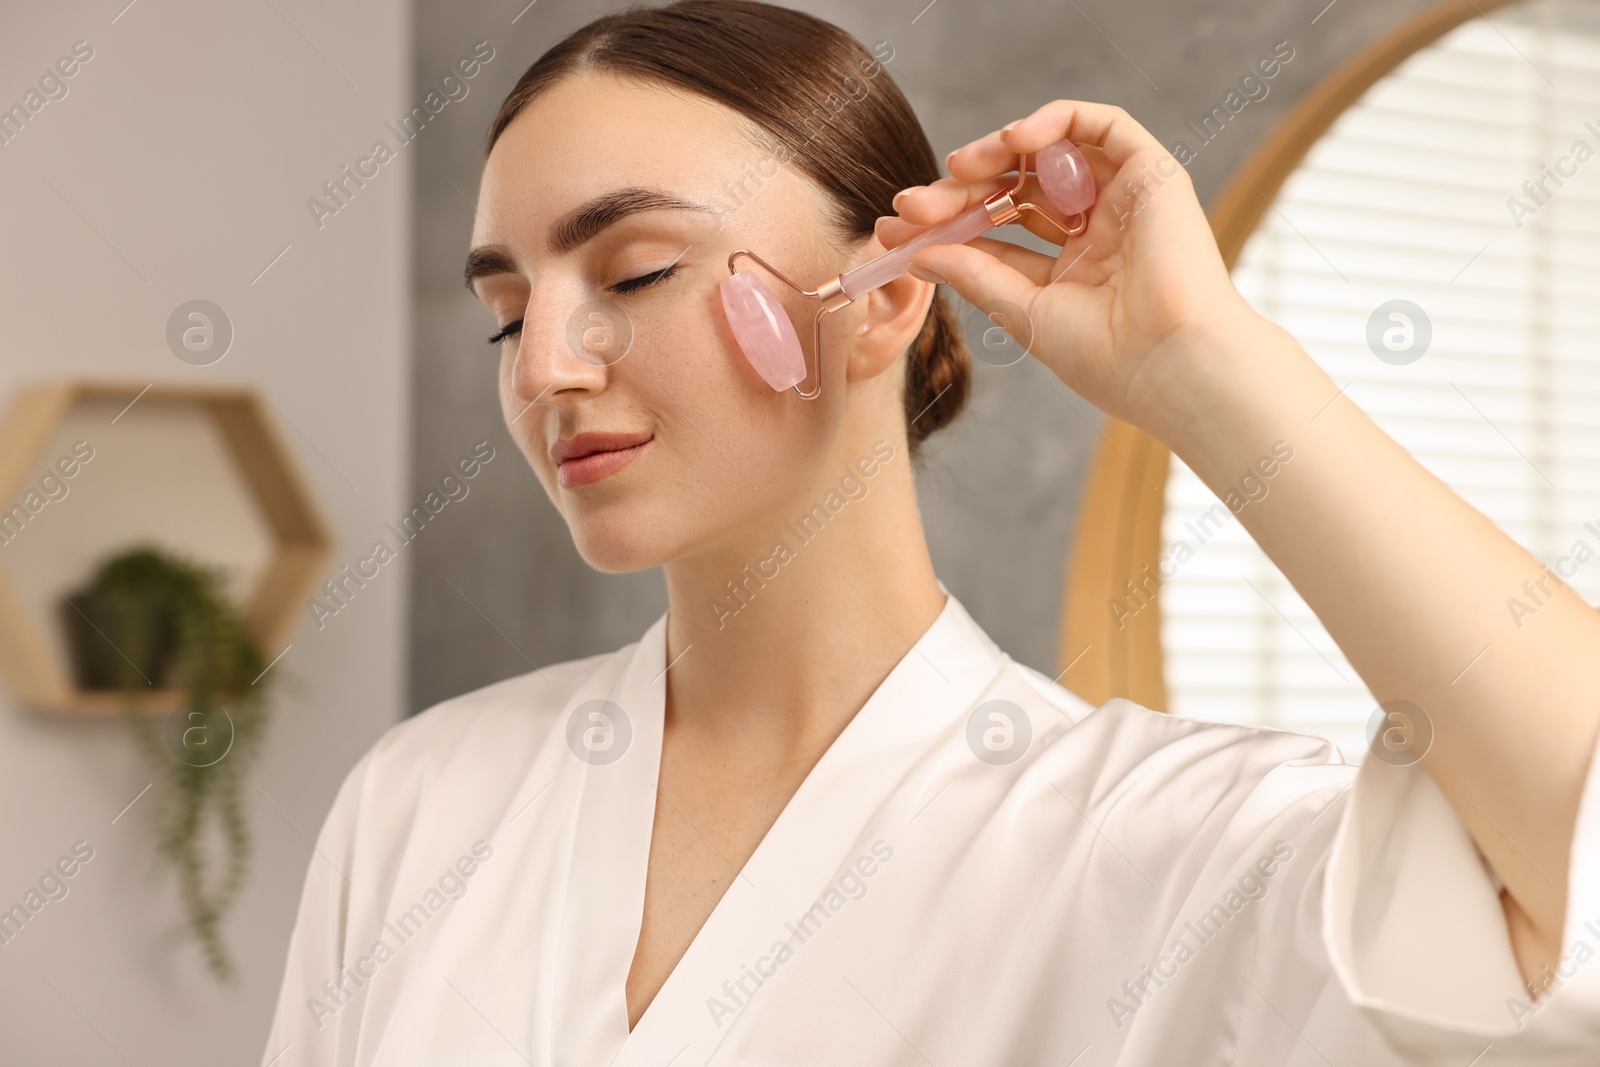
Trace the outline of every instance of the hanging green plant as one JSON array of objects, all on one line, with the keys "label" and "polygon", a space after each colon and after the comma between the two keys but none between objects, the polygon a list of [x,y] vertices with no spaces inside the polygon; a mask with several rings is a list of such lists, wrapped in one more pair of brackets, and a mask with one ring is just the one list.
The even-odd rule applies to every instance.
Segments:
[{"label": "hanging green plant", "polygon": [[[115,556],[99,569],[87,590],[72,599],[75,610],[105,640],[77,639],[79,669],[88,684],[115,685],[124,693],[124,711],[143,747],[167,778],[156,815],[159,850],[175,867],[190,926],[214,974],[225,981],[234,978],[234,966],[221,934],[221,922],[243,884],[251,846],[241,800],[245,774],[263,730],[266,712],[264,662],[240,615],[222,591],[220,575],[155,549],[140,548]],[[183,692],[182,705],[161,727],[142,711],[145,692],[168,685]],[[210,858],[205,841],[210,827],[220,831],[225,855]]]}]

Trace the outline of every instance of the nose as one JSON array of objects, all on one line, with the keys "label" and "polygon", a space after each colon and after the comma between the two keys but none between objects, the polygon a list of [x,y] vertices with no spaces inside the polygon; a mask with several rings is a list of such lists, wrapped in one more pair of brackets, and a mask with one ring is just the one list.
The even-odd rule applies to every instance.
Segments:
[{"label": "nose", "polygon": [[510,382],[516,397],[524,403],[550,403],[602,391],[609,382],[613,367],[626,355],[632,340],[631,323],[619,305],[609,300],[580,297],[561,299],[546,291],[531,296],[525,310]]}]

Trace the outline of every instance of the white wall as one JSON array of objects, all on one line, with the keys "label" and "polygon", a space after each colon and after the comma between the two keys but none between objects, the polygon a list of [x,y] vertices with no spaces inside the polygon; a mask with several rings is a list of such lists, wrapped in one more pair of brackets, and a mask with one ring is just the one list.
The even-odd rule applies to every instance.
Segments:
[{"label": "white wall", "polygon": [[[185,0],[111,0],[89,4],[10,5],[0,35],[0,108],[10,108],[80,39],[94,55],[9,143],[0,145],[0,403],[25,383],[72,375],[151,381],[255,383],[283,413],[274,417],[333,529],[336,565],[357,557],[406,506],[410,160],[405,149],[319,231],[305,204],[345,164],[354,164],[411,104],[408,6],[395,0],[329,6],[294,0],[232,5]],[[0,1060],[7,1064],[223,1065],[258,1062],[301,883],[320,822],[346,769],[403,710],[404,559],[318,632],[305,611],[280,671],[271,726],[245,796],[255,849],[249,885],[225,929],[243,973],[237,987],[219,988],[184,937],[175,883],[152,846],[153,789],[113,825],[112,820],[155,776],[120,719],[72,721],[30,713],[0,694],[0,908],[9,907],[77,840],[91,842],[96,855],[12,942],[0,946]],[[237,331],[231,351],[216,365],[196,368],[178,360],[165,344],[166,319],[178,304],[196,297],[219,303]],[[70,497],[40,514],[24,536],[47,537],[85,519]]]}]

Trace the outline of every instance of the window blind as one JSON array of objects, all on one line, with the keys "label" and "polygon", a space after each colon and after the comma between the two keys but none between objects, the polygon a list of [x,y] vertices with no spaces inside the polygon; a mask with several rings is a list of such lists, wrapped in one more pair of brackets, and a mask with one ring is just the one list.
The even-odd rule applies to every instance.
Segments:
[{"label": "window blind", "polygon": [[[1244,248],[1232,277],[1251,306],[1289,330],[1359,406],[1422,463],[1548,566],[1562,565],[1564,579],[1589,603],[1600,602],[1600,5],[1572,0],[1541,0],[1472,20],[1406,61],[1345,112],[1287,181]],[[1375,700],[1306,604],[1228,512],[1197,477],[1175,456],[1166,492],[1163,553],[1185,540],[1194,552],[1161,587],[1162,635],[1171,712],[1202,719],[1263,724],[1327,736],[1352,763],[1362,758]],[[1432,340],[1416,359],[1369,346],[1369,320],[1380,306],[1400,298],[1423,310]],[[1578,563],[1581,542],[1594,557]]]}]

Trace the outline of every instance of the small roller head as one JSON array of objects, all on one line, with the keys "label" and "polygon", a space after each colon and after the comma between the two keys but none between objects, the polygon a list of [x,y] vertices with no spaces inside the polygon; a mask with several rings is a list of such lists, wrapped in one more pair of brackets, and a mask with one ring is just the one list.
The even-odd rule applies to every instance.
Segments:
[{"label": "small roller head", "polygon": [[1096,187],[1093,175],[1084,156],[1070,140],[1062,140],[1039,151],[1035,157],[1035,168],[1040,185],[1051,205],[1068,217],[1088,210],[1096,201]]}]

